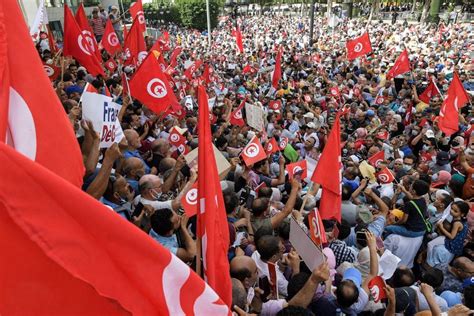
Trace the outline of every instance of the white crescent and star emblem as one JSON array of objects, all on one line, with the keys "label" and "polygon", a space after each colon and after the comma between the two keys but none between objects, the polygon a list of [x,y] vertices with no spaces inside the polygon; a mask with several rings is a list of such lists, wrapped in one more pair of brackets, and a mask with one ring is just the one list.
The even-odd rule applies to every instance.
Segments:
[{"label": "white crescent and star emblem", "polygon": [[170,135],[170,140],[173,142],[178,142],[180,138],[179,135],[178,135],[175,133],[174,133]]},{"label": "white crescent and star emblem", "polygon": [[358,53],[359,52],[361,52],[363,47],[362,43],[357,43],[354,48],[354,51]]},{"label": "white crescent and star emblem", "polygon": [[186,195],[186,202],[191,205],[195,205],[197,203],[198,195],[198,190],[195,188],[191,188]]},{"label": "white crescent and star emblem", "polygon": [[114,33],[110,33],[107,37],[107,39],[108,43],[112,46],[116,46],[120,43],[119,42],[117,35]]},{"label": "white crescent and star emblem", "polygon": [[137,14],[139,24],[145,24],[145,19],[143,11],[138,11]]},{"label": "white crescent and star emblem", "polygon": [[48,65],[43,65],[44,69],[45,69],[46,73],[49,77],[53,76],[55,71],[54,70],[53,68]]},{"label": "white crescent and star emblem", "polygon": [[236,111],[234,115],[234,118],[238,119],[242,119],[242,112],[240,109]]},{"label": "white crescent and star emblem", "polygon": [[244,151],[244,154],[250,158],[256,157],[259,153],[260,150],[259,149],[257,145],[257,144],[252,143],[247,146]]},{"label": "white crescent and star emblem", "polygon": [[157,78],[153,78],[155,79],[150,80],[147,85],[147,91],[149,95],[155,98],[159,99],[165,97],[167,94],[167,90],[165,85],[163,81]]},{"label": "white crescent and star emblem", "polygon": [[89,31],[84,30],[78,37],[77,39],[79,47],[85,54],[90,55],[95,51],[94,43],[94,39]]}]

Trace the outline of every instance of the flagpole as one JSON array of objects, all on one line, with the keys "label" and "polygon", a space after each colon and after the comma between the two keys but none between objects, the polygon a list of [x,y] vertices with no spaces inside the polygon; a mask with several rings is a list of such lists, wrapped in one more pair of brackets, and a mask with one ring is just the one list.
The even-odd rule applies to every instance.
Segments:
[{"label": "flagpole", "polygon": [[206,5],[207,21],[208,39],[209,51],[211,47],[211,28],[210,11],[210,7],[209,0],[206,0]]}]

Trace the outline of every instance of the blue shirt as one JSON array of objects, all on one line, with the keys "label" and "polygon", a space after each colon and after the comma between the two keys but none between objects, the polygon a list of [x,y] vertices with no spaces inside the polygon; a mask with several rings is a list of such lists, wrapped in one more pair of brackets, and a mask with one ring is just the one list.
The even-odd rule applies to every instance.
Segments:
[{"label": "blue shirt", "polygon": [[175,255],[177,254],[177,249],[178,251],[179,245],[177,239],[176,234],[174,234],[168,237],[162,236],[157,233],[152,229],[151,229],[149,233],[149,234],[153,239],[157,241]]},{"label": "blue shirt", "polygon": [[127,208],[127,203],[121,204],[123,205],[116,204],[108,200],[103,197],[101,197],[100,202],[105,205],[110,207],[119,215],[128,221],[130,220],[131,216],[131,212],[129,208]]},{"label": "blue shirt", "polygon": [[126,159],[131,158],[133,157],[138,158],[143,162],[145,170],[145,173],[148,174],[150,173],[150,168],[141,156],[138,150],[134,150],[132,151],[128,150],[124,152],[123,157]]},{"label": "blue shirt", "polygon": [[140,193],[139,190],[139,185],[137,180],[126,178],[127,183],[131,186],[135,193],[135,196],[139,194]]}]

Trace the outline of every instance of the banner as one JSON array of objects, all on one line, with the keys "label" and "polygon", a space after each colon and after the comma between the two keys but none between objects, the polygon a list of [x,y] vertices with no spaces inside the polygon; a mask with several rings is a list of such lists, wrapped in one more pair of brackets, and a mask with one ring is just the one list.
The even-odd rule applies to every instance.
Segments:
[{"label": "banner", "polygon": [[99,132],[100,142],[100,148],[108,148],[114,143],[120,142],[124,135],[118,119],[118,114],[122,106],[116,103],[115,103],[111,97],[95,93],[85,91],[82,96],[82,108],[83,118],[92,122],[95,131]]}]

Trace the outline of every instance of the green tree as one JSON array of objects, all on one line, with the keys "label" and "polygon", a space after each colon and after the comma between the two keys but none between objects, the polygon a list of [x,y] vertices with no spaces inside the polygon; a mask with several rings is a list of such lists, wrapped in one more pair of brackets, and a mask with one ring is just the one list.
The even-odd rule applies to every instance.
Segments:
[{"label": "green tree", "polygon": [[[175,4],[177,8],[180,15],[182,25],[200,30],[207,29],[206,0],[176,0]],[[216,0],[209,0],[210,8],[210,12],[211,26],[213,29],[217,24],[218,18],[219,2]]]}]

